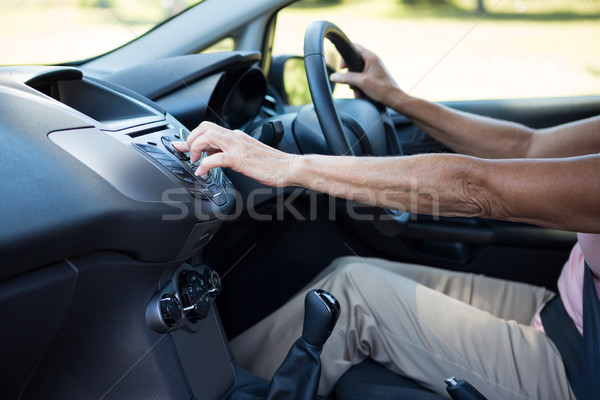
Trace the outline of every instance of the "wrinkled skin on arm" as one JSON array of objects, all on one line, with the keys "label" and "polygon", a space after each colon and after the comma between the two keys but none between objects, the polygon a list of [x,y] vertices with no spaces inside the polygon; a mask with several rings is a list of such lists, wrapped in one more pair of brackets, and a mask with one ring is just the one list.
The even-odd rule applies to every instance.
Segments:
[{"label": "wrinkled skin on arm", "polygon": [[364,71],[332,74],[332,80],[347,84],[406,116],[427,133],[459,154],[433,154],[402,157],[358,157],[287,154],[263,144],[240,131],[232,131],[205,121],[191,133],[186,142],[173,143],[179,150],[190,152],[193,161],[197,161],[204,150],[208,153],[196,173],[200,176],[215,167],[227,167],[269,186],[300,186],[336,196],[386,208],[425,214],[437,214],[447,216],[473,216],[523,222],[573,231],[600,233],[600,155],[594,153],[600,152],[600,116],[546,129],[535,130],[522,125],[466,113],[410,96],[397,85],[376,55],[360,46],[356,46],[366,62]]},{"label": "wrinkled skin on arm", "polygon": [[269,186],[299,186],[381,207],[450,216],[474,216],[532,223],[543,226],[583,232],[600,232],[600,156],[593,155],[555,159],[522,159],[492,160],[452,154],[439,154],[402,157],[350,157],[311,155],[298,156],[284,153],[263,144],[240,131],[232,131],[204,121],[189,137],[187,143],[181,142],[174,145],[181,151],[190,151],[192,160],[198,160],[202,151],[207,151],[208,156],[204,158],[196,173],[200,175],[215,167],[227,167]]}]

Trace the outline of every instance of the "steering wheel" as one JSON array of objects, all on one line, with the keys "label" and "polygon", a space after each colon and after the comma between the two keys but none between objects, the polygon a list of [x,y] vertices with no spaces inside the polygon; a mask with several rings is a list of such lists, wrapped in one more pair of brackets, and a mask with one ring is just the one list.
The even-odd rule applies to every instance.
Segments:
[{"label": "steering wheel", "polygon": [[[317,21],[310,24],[305,32],[304,49],[304,62],[311,96],[316,114],[322,131],[331,153],[335,155],[356,155],[345,136],[341,120],[332,96],[324,54],[324,40],[329,39],[334,45],[350,71],[359,72],[364,69],[364,62],[359,52],[345,34],[333,23],[326,21]],[[387,132],[390,155],[402,155],[402,148],[399,142],[392,122],[383,105],[370,99],[363,95],[362,97],[370,101],[379,111]],[[411,216],[408,212],[384,209],[385,213],[400,226],[405,226]],[[397,224],[392,231],[398,228]]]},{"label": "steering wheel", "polygon": [[[311,96],[317,117],[323,134],[331,152],[335,155],[355,155],[344,133],[340,118],[332,96],[324,54],[324,39],[329,39],[334,45],[344,60],[350,71],[359,72],[364,69],[364,61],[355,47],[345,34],[333,23],[326,21],[317,21],[310,24],[306,30],[304,44],[304,62]],[[385,112],[385,107],[379,103],[370,100],[379,110]]]}]

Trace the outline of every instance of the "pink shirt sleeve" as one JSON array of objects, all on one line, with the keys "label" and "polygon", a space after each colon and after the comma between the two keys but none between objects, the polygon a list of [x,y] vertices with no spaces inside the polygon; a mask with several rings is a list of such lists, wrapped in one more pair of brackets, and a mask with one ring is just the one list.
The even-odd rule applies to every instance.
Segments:
[{"label": "pink shirt sleeve", "polygon": [[[581,334],[583,331],[583,273],[586,260],[593,274],[596,290],[600,297],[600,234],[578,234],[579,241],[572,250],[571,254],[562,271],[558,281],[558,287],[560,295],[566,311],[573,321]],[[541,309],[536,314],[533,321],[533,326],[544,331],[539,314]]]}]

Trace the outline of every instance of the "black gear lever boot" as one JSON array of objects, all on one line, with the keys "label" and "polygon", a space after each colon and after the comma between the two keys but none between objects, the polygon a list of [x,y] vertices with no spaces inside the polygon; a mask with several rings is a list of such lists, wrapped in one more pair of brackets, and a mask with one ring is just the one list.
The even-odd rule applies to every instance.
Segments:
[{"label": "black gear lever boot", "polygon": [[340,314],[340,305],[336,298],[324,290],[312,290],[305,296],[305,310],[302,336],[294,343],[285,359],[273,377],[268,390],[267,400],[314,400],[317,393],[321,370],[320,353],[325,342],[331,334]]}]

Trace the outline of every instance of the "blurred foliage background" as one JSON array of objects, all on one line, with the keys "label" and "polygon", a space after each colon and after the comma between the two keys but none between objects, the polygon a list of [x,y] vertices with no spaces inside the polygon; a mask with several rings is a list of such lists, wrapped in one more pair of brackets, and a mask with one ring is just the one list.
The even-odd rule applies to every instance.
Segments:
[{"label": "blurred foliage background", "polygon": [[102,54],[126,43],[143,34],[162,21],[199,2],[199,0],[0,0],[0,65],[13,64],[53,64],[85,59]]},{"label": "blurred foliage background", "polygon": [[[600,0],[306,0],[302,0],[281,11],[279,15],[274,47],[274,54],[302,54],[304,29],[314,20],[330,20],[339,26],[350,38],[377,53],[400,86],[413,95],[433,100],[547,97],[600,94]],[[337,85],[335,93],[338,97],[350,97],[352,93],[345,85]]]},{"label": "blurred foliage background", "polygon": [[[434,100],[470,98],[535,97],[600,94],[600,0],[301,0],[284,9],[279,15],[273,53],[302,55],[303,35],[307,25],[314,20],[327,19],[337,24],[354,40],[377,52],[403,88],[414,94]],[[0,64],[53,64],[85,59],[107,52],[136,38],[164,20],[199,2],[195,0],[0,0]],[[229,38],[212,47],[210,51],[229,50],[235,48],[235,41]],[[336,91],[344,91],[342,84]]]},{"label": "blurred foliage background", "polygon": [[[500,0],[393,0],[401,11],[422,11],[426,9],[434,14],[442,12],[447,13],[452,10],[457,14],[468,12],[479,14],[493,9],[493,13],[510,14],[552,14],[556,16],[579,15],[596,16],[600,15],[600,0],[512,0],[508,1]],[[291,7],[324,7],[355,3],[365,1],[357,0],[305,0]]]}]

